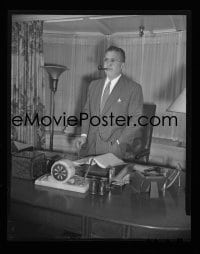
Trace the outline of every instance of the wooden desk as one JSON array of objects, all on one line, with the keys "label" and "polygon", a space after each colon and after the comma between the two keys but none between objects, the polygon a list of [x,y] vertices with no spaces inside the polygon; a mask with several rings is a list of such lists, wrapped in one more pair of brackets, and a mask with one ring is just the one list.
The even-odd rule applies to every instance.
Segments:
[{"label": "wooden desk", "polygon": [[11,191],[10,214],[11,218],[20,223],[33,223],[39,226],[41,234],[36,233],[31,236],[32,241],[34,238],[57,239],[69,238],[66,232],[70,231],[77,234],[76,237],[87,238],[101,237],[106,238],[128,238],[143,239],[147,238],[158,239],[190,239],[190,216],[186,216],[185,209],[184,173],[181,174],[181,188],[176,183],[167,190],[164,197],[160,196],[156,199],[150,199],[148,194],[144,193],[141,194],[135,193],[131,186],[127,185],[121,194],[114,194],[108,193],[108,195],[102,197],[89,194],[81,194],[38,186],[35,186],[32,181],[13,178],[11,185]]}]

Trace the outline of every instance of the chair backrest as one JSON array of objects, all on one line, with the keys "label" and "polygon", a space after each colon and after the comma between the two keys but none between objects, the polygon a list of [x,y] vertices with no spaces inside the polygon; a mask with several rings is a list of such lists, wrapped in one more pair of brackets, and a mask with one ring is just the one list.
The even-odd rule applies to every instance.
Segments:
[{"label": "chair backrest", "polygon": [[[147,125],[142,127],[142,143],[143,149],[150,149],[152,138],[153,131],[154,117],[152,119],[152,116],[155,116],[156,110],[156,106],[155,104],[145,103],[143,105],[143,115],[141,115],[145,117],[141,119],[144,121],[140,121],[144,123],[142,124],[147,124]],[[151,122],[150,124],[150,120],[151,118]]]}]

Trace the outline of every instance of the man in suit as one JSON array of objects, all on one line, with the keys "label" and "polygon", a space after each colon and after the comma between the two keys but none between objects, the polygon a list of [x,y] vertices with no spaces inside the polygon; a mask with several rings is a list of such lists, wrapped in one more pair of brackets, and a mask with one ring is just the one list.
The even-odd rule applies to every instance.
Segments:
[{"label": "man in suit", "polygon": [[[136,119],[142,115],[143,99],[143,95],[141,86],[126,77],[122,72],[125,62],[125,53],[123,49],[111,45],[105,52],[104,63],[106,78],[92,81],[88,89],[87,100],[83,111],[85,119],[81,122],[82,126],[81,131],[81,137],[77,138],[76,143],[77,149],[81,149],[83,155],[97,155],[110,152],[121,158],[124,158],[128,147],[130,148],[134,142],[134,139],[141,135],[140,128]],[[80,148],[85,146],[85,150]],[[86,120],[86,114],[88,117]]]}]

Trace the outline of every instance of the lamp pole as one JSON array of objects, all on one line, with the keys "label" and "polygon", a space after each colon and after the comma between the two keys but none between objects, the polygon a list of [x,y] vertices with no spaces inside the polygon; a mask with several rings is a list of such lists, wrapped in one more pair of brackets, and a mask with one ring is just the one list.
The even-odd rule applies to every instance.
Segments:
[{"label": "lamp pole", "polygon": [[53,117],[55,114],[55,93],[57,89],[58,79],[56,79],[50,78],[51,86],[50,104],[50,114],[52,121],[52,123],[50,129],[50,145],[49,147],[50,151],[53,151],[53,145],[54,129],[54,122]]},{"label": "lamp pole", "polygon": [[49,75],[49,79],[50,91],[51,91],[50,96],[50,114],[52,121],[50,128],[50,143],[49,147],[50,151],[53,151],[53,145],[54,127],[54,122],[53,118],[55,113],[55,92],[57,91],[58,79],[62,72],[63,72],[68,69],[66,66],[59,65],[55,64],[46,64],[42,67],[44,67]]}]

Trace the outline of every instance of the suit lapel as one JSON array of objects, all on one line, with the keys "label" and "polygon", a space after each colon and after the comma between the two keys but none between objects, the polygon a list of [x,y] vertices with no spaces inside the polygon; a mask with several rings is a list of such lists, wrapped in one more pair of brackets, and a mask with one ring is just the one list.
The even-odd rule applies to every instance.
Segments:
[{"label": "suit lapel", "polygon": [[103,109],[102,114],[105,114],[113,103],[118,99],[123,91],[124,87],[123,80],[123,75],[122,75],[113,89],[110,95],[107,100]]}]

